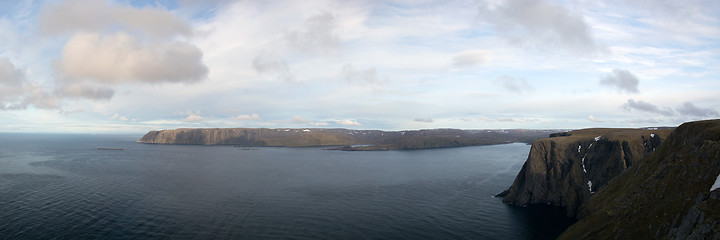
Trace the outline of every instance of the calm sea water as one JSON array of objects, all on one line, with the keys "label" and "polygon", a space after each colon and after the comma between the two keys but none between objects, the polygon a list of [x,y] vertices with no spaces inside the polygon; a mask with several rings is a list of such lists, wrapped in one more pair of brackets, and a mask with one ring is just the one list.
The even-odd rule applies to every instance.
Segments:
[{"label": "calm sea water", "polygon": [[[259,148],[251,150],[229,146],[193,146],[153,145],[134,143],[140,136],[130,135],[4,134],[0,134],[0,239],[445,239],[554,239],[570,222],[557,209],[525,208],[507,206],[491,196],[509,187],[529,152],[529,145],[519,144],[409,151],[354,152],[330,151],[319,148]],[[125,148],[121,151],[96,150],[97,147]]]}]

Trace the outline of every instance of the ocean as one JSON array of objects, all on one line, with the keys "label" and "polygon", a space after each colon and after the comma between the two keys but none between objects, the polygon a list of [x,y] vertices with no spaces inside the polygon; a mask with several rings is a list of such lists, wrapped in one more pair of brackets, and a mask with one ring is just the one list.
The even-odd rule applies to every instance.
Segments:
[{"label": "ocean", "polygon": [[[520,143],[498,145],[425,150],[353,152],[325,150],[321,147],[284,148],[278,147],[244,148],[229,146],[157,145],[135,143],[141,136],[133,135],[38,134],[0,133],[0,239],[555,239],[571,222],[559,209],[548,207],[525,208],[505,205],[492,196],[510,187],[527,156],[530,146]],[[98,150],[97,147],[120,148],[125,150]]]}]

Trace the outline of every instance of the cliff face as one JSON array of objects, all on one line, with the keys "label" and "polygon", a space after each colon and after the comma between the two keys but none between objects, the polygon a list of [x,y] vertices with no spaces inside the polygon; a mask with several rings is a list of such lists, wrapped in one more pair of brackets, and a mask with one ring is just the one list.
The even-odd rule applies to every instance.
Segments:
[{"label": "cliff face", "polygon": [[329,130],[289,129],[236,128],[215,128],[213,129],[178,129],[172,130],[150,131],[137,142],[141,143],[170,144],[222,145],[259,146],[313,146],[336,145],[366,144],[371,137],[364,139],[353,138],[351,134],[345,134],[338,131]]},{"label": "cliff face", "polygon": [[504,194],[503,203],[519,205],[547,204],[564,207],[568,216],[573,217],[578,213],[579,206],[588,201],[592,194],[605,186],[613,178],[621,174],[624,170],[633,165],[656,149],[672,130],[668,129],[653,130],[635,129],[585,129],[557,134],[552,134],[550,138],[546,138],[535,141],[532,146],[527,160],[510,188]]},{"label": "cliff face", "polygon": [[720,120],[705,121],[685,123],[679,127],[672,133],[658,150],[619,176],[613,179],[603,188],[593,195],[581,209],[581,220],[569,228],[559,239],[645,239],[649,238],[660,239],[720,239],[720,188],[710,191],[720,172]]},{"label": "cliff face", "polygon": [[345,146],[339,150],[374,150],[434,148],[497,144],[512,142],[531,142],[548,134],[545,130],[472,130],[442,129],[407,131],[350,130],[346,129],[274,129],[252,128],[214,128],[210,129],[183,129],[150,131],[137,142],[143,143],[162,144],[228,145],[251,146]]}]

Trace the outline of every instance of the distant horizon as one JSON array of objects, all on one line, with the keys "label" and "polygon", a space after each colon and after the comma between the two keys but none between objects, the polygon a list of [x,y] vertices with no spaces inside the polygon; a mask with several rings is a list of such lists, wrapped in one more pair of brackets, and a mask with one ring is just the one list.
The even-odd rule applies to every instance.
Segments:
[{"label": "distant horizon", "polygon": [[550,128],[542,129],[520,128],[479,128],[475,129],[455,128],[436,128],[414,129],[401,129],[397,130],[377,129],[369,129],[349,128],[337,127],[333,128],[327,127],[271,127],[273,128],[265,127],[185,127],[161,129],[151,129],[144,132],[54,132],[32,131],[0,131],[0,134],[10,133],[49,134],[119,134],[123,135],[138,134],[146,134],[151,131],[175,130],[180,129],[230,129],[234,128],[257,129],[291,129],[295,130],[310,129],[339,129],[361,131],[378,131],[393,132],[412,131],[435,130],[441,130],[445,129],[450,130],[477,131],[486,131],[520,130],[539,131],[550,131],[554,130],[561,131],[570,131],[595,128],[621,128],[636,129],[659,128],[676,128],[680,125],[676,126],[656,126],[634,127],[602,127],[602,126],[586,128]]},{"label": "distant horizon", "polygon": [[78,132],[137,133],[155,129],[235,127],[266,128],[344,128],[393,130],[450,128],[465,129],[574,129],[602,127],[676,126],[684,122],[720,118],[720,1],[707,0],[683,1],[576,1],[536,0],[427,1],[307,0],[238,1],[132,0],[38,0],[34,1],[0,1],[0,132]]}]

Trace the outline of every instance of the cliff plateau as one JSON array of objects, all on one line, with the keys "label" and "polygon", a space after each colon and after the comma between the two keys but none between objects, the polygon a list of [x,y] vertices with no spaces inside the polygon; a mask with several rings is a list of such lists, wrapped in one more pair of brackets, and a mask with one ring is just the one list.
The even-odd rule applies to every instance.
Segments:
[{"label": "cliff plateau", "polygon": [[415,149],[453,147],[495,144],[513,142],[524,142],[528,143],[547,135],[549,130],[475,130],[441,129],[406,131],[354,130],[346,129],[325,129],[321,128],[301,129],[231,128],[209,128],[207,129],[182,129],[151,131],[144,135],[138,142],[142,143],[163,144],[227,145],[232,145],[253,147],[274,146],[299,147],[306,146],[344,146],[333,149],[342,150],[379,150],[402,149]]},{"label": "cliff plateau", "polygon": [[720,171],[720,120],[709,120],[682,124],[675,130],[655,152],[612,180],[603,188],[597,191],[580,209],[580,221],[573,225],[562,234],[559,239],[720,239],[720,190],[715,184],[720,185],[717,181]]},{"label": "cliff plateau", "polygon": [[575,217],[580,206],[587,201],[593,194],[607,185],[610,180],[619,175],[628,168],[636,164],[656,149],[670,133],[673,129],[623,129],[595,128],[552,134],[547,138],[538,140],[533,143],[527,160],[510,188],[497,196],[503,197],[503,203],[525,206],[536,204],[546,204],[563,207],[569,217]]}]

